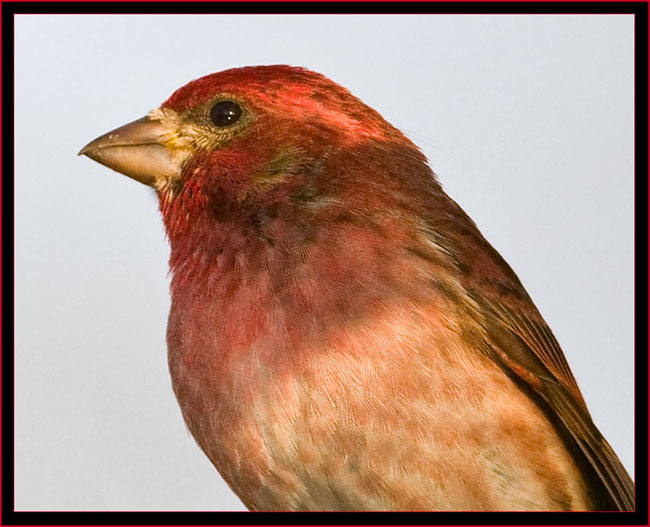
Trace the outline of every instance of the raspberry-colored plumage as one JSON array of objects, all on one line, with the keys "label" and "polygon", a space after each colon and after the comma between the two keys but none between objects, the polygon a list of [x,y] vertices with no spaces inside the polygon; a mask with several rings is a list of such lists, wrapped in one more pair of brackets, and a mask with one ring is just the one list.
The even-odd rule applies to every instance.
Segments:
[{"label": "raspberry-colored plumage", "polygon": [[[164,170],[136,177],[156,188],[171,248],[172,298],[168,329],[169,363],[174,389],[190,432],[222,475],[251,510],[543,510],[632,509],[633,484],[614,453],[596,429],[557,342],[512,270],[484,238],[459,206],[444,193],[419,150],[402,134],[347,91],[319,74],[286,65],[237,69],[202,77],[177,91],[147,119],[163,130],[156,141],[171,158]],[[124,146],[130,128],[83,152],[129,175],[129,160],[106,154]],[[209,120],[216,104],[225,102],[237,121],[223,125]]]}]

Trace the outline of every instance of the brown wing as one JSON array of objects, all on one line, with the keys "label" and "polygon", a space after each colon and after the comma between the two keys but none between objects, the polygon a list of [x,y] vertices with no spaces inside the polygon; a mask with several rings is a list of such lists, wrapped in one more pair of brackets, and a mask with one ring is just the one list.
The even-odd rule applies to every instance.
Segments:
[{"label": "brown wing", "polygon": [[472,295],[484,312],[486,329],[490,337],[495,359],[502,367],[532,391],[532,396],[543,401],[540,405],[545,409],[561,434],[568,439],[568,444],[574,444],[578,460],[593,492],[594,505],[601,510],[615,510],[628,511],[634,509],[634,484],[619,459],[593,423],[577,385],[559,345],[548,327],[525,294],[518,301],[526,301],[527,314],[480,295]]},{"label": "brown wing", "polygon": [[486,351],[546,413],[578,463],[592,493],[593,505],[601,510],[634,510],[634,484],[614,452],[593,423],[579,389],[558,343],[514,272],[500,255],[483,237],[474,223],[455,202],[448,197],[440,187],[429,189],[436,199],[427,198],[427,210],[421,216],[426,218],[422,232],[427,240],[440,248],[437,259],[424,255],[425,259],[436,261],[456,276],[473,301],[475,313],[482,321],[489,340]]},{"label": "brown wing", "polygon": [[485,304],[489,309],[492,321],[515,335],[525,344],[524,353],[533,353],[557,380],[561,382],[571,393],[582,407],[587,410],[586,404],[559,344],[549,328],[543,320],[533,320],[522,313],[505,307],[495,302],[490,302],[486,300]]}]

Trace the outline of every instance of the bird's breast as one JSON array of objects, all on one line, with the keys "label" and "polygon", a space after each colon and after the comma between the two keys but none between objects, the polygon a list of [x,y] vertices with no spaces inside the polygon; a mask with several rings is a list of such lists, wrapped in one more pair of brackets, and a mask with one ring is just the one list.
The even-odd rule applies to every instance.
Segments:
[{"label": "bird's breast", "polygon": [[204,326],[190,329],[170,316],[170,366],[174,388],[191,433],[227,482],[251,510],[586,510],[585,486],[571,458],[544,415],[495,364],[458,335],[458,323],[441,316],[438,306],[406,306],[394,304],[337,330],[287,349],[287,336],[265,334],[235,353],[220,340],[205,335],[220,322],[203,317]]}]

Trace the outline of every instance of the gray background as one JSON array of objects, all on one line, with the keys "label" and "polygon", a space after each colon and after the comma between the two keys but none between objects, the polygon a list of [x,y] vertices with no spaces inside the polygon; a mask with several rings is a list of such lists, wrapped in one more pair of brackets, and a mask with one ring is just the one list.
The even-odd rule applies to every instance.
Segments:
[{"label": "gray background", "polygon": [[16,20],[15,327],[16,334],[15,505],[17,510],[244,510],[186,431],[171,389],[166,363],[165,327],[168,308],[167,246],[152,190],[75,154],[88,140],[145,114],[187,81],[205,74],[237,66],[282,63],[304,66],[322,73],[345,86],[406,133],[423,149],[449,194],[457,200],[516,271],[562,345],[596,422],[631,473],[633,464],[633,16],[17,16]]}]

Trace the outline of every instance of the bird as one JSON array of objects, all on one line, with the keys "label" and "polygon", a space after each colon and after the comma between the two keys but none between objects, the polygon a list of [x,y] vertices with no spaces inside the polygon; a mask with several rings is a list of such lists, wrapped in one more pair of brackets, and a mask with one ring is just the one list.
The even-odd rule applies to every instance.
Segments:
[{"label": "bird", "polygon": [[168,363],[175,395],[189,432],[235,494],[253,511],[634,511],[634,482],[594,423],[560,345],[513,270],[483,236],[472,219],[445,192],[420,149],[376,111],[324,75],[296,66],[270,65],[229,69],[190,81],[144,117],[98,137],[78,152],[155,190],[170,249],[170,308],[167,330]]}]

